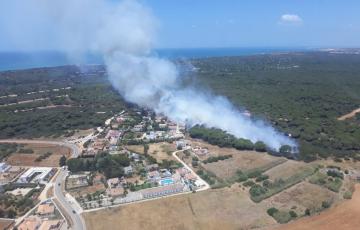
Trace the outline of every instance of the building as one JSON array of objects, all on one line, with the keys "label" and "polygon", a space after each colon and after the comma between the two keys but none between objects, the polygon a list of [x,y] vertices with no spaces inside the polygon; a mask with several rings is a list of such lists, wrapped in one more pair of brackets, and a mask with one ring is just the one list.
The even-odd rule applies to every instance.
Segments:
[{"label": "building", "polygon": [[111,188],[115,188],[121,186],[121,180],[118,178],[111,178],[107,180],[108,187]]},{"label": "building", "polygon": [[54,215],[55,211],[55,207],[54,204],[50,203],[43,203],[45,204],[40,204],[37,209],[36,212],[36,214],[42,217],[49,217],[53,215]]},{"label": "building", "polygon": [[17,182],[20,183],[35,183],[46,184],[54,174],[54,170],[52,168],[48,167],[34,167],[29,169],[20,176]]},{"label": "building", "polygon": [[6,173],[9,169],[10,171],[11,166],[6,164],[7,163],[1,162],[0,165],[0,173]]},{"label": "building", "polygon": [[66,181],[66,188],[68,189],[72,189],[81,187],[88,186],[88,175],[86,174],[76,174],[68,176],[68,177]]},{"label": "building", "polygon": [[133,169],[131,165],[130,166],[124,167],[124,171],[125,175],[129,175],[133,174]]},{"label": "building", "polygon": [[61,229],[64,222],[63,220],[44,220],[40,226],[38,230],[59,230]]},{"label": "building", "polygon": [[159,167],[158,164],[150,164],[152,165],[147,165],[146,168],[147,172],[148,171],[158,170]]},{"label": "building", "polygon": [[147,180],[150,182],[157,182],[161,179],[161,175],[159,171],[155,170],[156,171],[152,171],[148,172],[147,176]]},{"label": "building", "polygon": [[25,218],[21,224],[16,228],[19,230],[38,230],[41,224],[41,219],[39,217],[35,216],[30,216],[26,218]]},{"label": "building", "polygon": [[173,184],[157,187],[146,189],[140,191],[144,199],[148,199],[158,197],[169,195],[182,192],[184,191],[184,184],[180,183],[176,183],[174,184]]}]

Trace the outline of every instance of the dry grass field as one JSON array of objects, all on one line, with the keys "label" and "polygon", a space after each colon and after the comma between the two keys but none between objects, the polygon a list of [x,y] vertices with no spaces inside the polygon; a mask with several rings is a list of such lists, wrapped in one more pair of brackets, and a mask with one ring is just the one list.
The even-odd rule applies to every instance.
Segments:
[{"label": "dry grass field", "polygon": [[[158,161],[160,162],[163,160],[175,160],[172,155],[172,152],[176,151],[176,149],[175,144],[172,144],[165,142],[161,143],[159,143],[149,144],[149,148],[148,153],[152,156]],[[131,151],[141,154],[144,154],[144,149],[143,145],[130,145],[126,146],[126,148]]]},{"label": "dry grass field", "polygon": [[210,190],[193,194],[176,196],[118,207],[94,212],[86,213],[84,215],[88,230],[107,229],[114,229],[114,225],[118,229],[126,229],[130,230],[134,229],[151,230],[156,229],[177,230],[198,229],[215,230],[220,229],[224,230],[237,229],[245,229],[260,228],[266,226],[276,225],[275,221],[269,216],[261,205],[253,203],[243,191],[236,186],[230,188],[226,188],[214,190]]},{"label": "dry grass field", "polygon": [[320,210],[322,205],[322,202],[325,201],[332,203],[338,199],[336,193],[332,192],[325,188],[306,182],[301,182],[275,195],[268,199],[264,200],[268,207],[275,207],[279,209],[284,209],[288,210],[292,209],[294,211],[300,216],[304,214],[306,209],[308,209],[314,212]]},{"label": "dry grass field", "polygon": [[[58,167],[59,165],[59,160],[62,155],[69,157],[71,153],[70,154],[70,149],[56,145],[42,144],[26,144],[25,143],[24,148],[28,149],[32,149],[35,153],[14,153],[10,155],[7,160],[7,163],[14,166],[32,166],[53,167]],[[41,155],[47,153],[47,152],[51,152],[53,153],[49,157],[38,162],[34,160],[37,158]]]},{"label": "dry grass field", "polygon": [[360,184],[355,185],[355,191],[351,200],[344,201],[344,202],[317,215],[300,219],[297,221],[279,227],[277,230],[306,230],[310,229],[323,230],[339,230],[337,229],[346,230],[355,230],[360,228]]},{"label": "dry grass field", "polygon": [[264,153],[260,153],[253,151],[238,151],[232,153],[232,158],[227,159],[225,160],[212,163],[204,164],[204,168],[209,171],[214,173],[218,178],[227,179],[231,178],[235,175],[237,170],[240,170],[244,172],[257,169],[266,169],[271,168],[282,163],[286,161],[282,158],[275,157]]},{"label": "dry grass field", "polygon": [[271,180],[274,180],[282,178],[284,180],[285,180],[292,176],[296,174],[301,173],[304,171],[312,170],[315,166],[312,164],[308,164],[303,162],[297,161],[289,160],[268,170],[265,174],[268,175]]}]

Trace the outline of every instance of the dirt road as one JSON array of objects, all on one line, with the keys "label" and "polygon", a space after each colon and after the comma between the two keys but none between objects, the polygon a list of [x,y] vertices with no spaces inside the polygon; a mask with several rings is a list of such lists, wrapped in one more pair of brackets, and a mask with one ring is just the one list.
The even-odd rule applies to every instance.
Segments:
[{"label": "dirt road", "polygon": [[354,110],[353,111],[338,118],[338,120],[342,121],[353,117],[358,113],[360,113],[360,108]]}]

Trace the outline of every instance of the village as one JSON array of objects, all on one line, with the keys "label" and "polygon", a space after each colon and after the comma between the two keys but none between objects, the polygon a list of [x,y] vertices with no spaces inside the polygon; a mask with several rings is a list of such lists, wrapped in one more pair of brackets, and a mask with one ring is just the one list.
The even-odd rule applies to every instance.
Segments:
[{"label": "village", "polygon": [[[27,144],[4,143],[12,148],[14,152],[29,152],[20,154],[16,160],[9,159],[0,163],[0,191],[6,195],[3,199],[2,204],[12,203],[2,207],[8,210],[1,226],[5,229],[11,229],[15,226],[20,230],[39,229],[44,230],[67,229],[71,224],[69,214],[59,204],[60,200],[54,192],[63,190],[65,194],[65,201],[75,215],[86,212],[117,205],[122,205],[176,195],[205,190],[211,187],[194,172],[192,167],[190,167],[178,157],[177,152],[189,151],[196,157],[207,153],[207,149],[192,148],[189,142],[185,140],[186,134],[186,125],[171,121],[165,117],[144,109],[135,109],[127,111],[123,111],[106,120],[103,127],[97,127],[85,135],[68,137],[64,142],[78,149],[71,155],[66,155],[59,156],[57,165],[46,163],[45,159],[54,156],[49,152],[40,154],[42,160],[35,159],[32,166],[28,166],[26,162],[22,162],[21,157],[34,154]],[[120,163],[115,165],[103,163],[106,169],[99,167],[100,162],[109,160]],[[150,153],[153,147],[158,145],[163,155],[159,158],[156,154],[158,150]],[[63,181],[60,180],[62,172],[64,176]]]},{"label": "village", "polygon": [[[112,157],[113,159],[122,158],[125,163],[121,165],[121,172],[115,177],[98,173],[98,172],[74,169],[70,165],[69,169],[70,173],[66,180],[66,188],[68,192],[74,196],[84,210],[91,210],[97,208],[162,197],[176,194],[194,192],[201,189],[208,188],[207,183],[197,176],[194,171],[183,163],[172,160],[160,160],[148,153],[150,143],[166,143],[173,148],[173,152],[167,152],[170,158],[174,152],[192,148],[184,142],[186,126],[183,124],[176,123],[169,120],[164,116],[155,115],[152,111],[144,110],[140,111],[122,112],[105,121],[105,127],[97,128],[96,134],[91,134],[81,139],[70,140],[78,143],[82,148],[80,159],[84,162],[96,161],[96,158],[104,158],[104,155]],[[141,153],[133,150],[134,145],[141,149]]]}]

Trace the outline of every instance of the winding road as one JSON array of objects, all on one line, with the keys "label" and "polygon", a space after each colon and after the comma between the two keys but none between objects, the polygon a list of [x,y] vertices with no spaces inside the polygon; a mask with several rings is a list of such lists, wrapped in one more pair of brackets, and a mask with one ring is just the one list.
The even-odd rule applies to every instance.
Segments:
[{"label": "winding road", "polygon": [[[63,215],[70,218],[70,223],[72,230],[84,230],[86,229],[84,220],[80,214],[75,212],[71,205],[64,195],[63,186],[65,184],[65,180],[68,172],[64,169],[60,168],[60,171],[57,176],[54,183],[54,196],[59,203],[61,207],[61,211],[64,212]],[[72,143],[59,141],[47,140],[38,140],[16,139],[1,139],[0,143],[7,143],[30,144],[46,144],[62,146],[66,147],[70,149],[72,153],[72,157],[75,158],[79,156],[81,152],[77,145]]]}]

